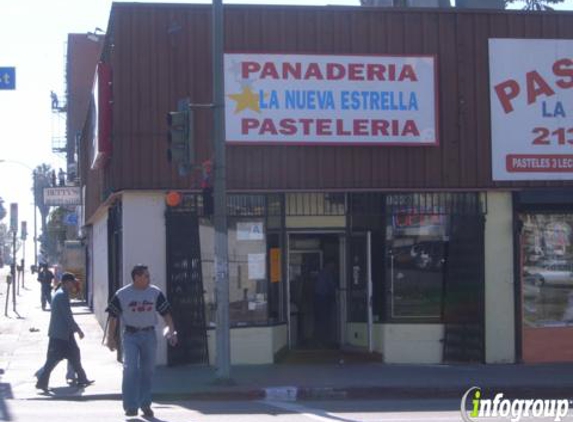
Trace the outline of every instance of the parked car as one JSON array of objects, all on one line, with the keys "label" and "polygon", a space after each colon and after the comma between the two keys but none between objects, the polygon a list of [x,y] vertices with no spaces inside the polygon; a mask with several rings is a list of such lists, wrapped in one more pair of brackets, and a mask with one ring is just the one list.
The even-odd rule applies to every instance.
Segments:
[{"label": "parked car", "polygon": [[444,242],[440,241],[422,241],[411,245],[396,247],[391,249],[390,254],[393,256],[395,265],[404,268],[412,268],[424,270],[441,270],[445,262],[444,251]]},{"label": "parked car", "polygon": [[569,263],[557,263],[542,267],[535,267],[535,270],[525,275],[533,279],[538,286],[562,286],[573,287],[573,265]]}]

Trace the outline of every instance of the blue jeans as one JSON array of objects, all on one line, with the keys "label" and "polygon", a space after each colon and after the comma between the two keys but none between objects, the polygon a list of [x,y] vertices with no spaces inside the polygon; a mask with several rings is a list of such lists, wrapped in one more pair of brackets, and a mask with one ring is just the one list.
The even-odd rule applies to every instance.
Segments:
[{"label": "blue jeans", "polygon": [[46,309],[46,304],[50,304],[51,306],[51,297],[52,287],[50,282],[41,282],[41,301],[42,309]]},{"label": "blue jeans", "polygon": [[142,407],[150,406],[152,401],[151,394],[152,379],[155,367],[155,363],[157,343],[156,335],[154,330],[131,333],[123,332],[123,370],[122,393],[124,410],[136,410]]}]

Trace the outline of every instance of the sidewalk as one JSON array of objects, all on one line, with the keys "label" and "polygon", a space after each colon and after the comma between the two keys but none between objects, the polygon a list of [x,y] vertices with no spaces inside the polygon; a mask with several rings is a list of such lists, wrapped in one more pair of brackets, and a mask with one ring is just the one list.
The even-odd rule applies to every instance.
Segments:
[{"label": "sidewalk", "polygon": [[[233,366],[231,370],[233,385],[217,385],[214,369],[208,366],[157,367],[154,385],[154,400],[200,399],[205,400],[226,400],[259,399],[269,397],[288,400],[326,398],[403,398],[434,398],[443,397],[460,398],[467,389],[473,386],[480,386],[485,394],[503,392],[506,397],[533,398],[539,397],[560,398],[573,396],[573,364],[518,365],[390,365],[375,363],[359,364],[293,364],[242,366]],[[50,381],[51,393],[45,394],[35,389],[35,372],[45,361],[49,312],[41,311],[39,284],[31,274],[26,274],[26,290],[21,290],[17,302],[17,309],[22,318],[16,319],[10,302],[9,317],[0,316],[0,385],[12,393],[3,393],[16,399],[115,400],[121,397],[121,364],[115,360],[115,355],[101,344],[102,330],[92,313],[84,306],[73,306],[74,317],[87,335],[84,339],[78,341],[82,354],[82,361],[90,379],[95,379],[95,384],[83,390],[65,384],[65,363],[60,363],[52,374]],[[0,304],[5,305],[5,268],[0,273]]]}]

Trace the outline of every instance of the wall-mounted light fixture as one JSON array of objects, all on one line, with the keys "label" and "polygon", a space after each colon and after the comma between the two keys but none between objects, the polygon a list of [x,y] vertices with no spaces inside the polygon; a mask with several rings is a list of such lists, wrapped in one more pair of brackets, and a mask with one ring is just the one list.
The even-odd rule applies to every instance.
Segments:
[{"label": "wall-mounted light fixture", "polygon": [[86,36],[87,36],[88,39],[94,42],[99,42],[101,37],[105,36],[105,32],[101,29],[102,28],[96,27],[93,32],[88,32]]}]

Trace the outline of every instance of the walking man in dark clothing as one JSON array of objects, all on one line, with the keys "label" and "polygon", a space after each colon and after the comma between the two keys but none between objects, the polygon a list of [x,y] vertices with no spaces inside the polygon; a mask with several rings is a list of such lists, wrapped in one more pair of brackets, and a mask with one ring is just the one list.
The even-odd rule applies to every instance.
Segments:
[{"label": "walking man in dark clothing", "polygon": [[42,264],[37,280],[41,283],[41,305],[43,310],[46,310],[46,303],[51,304],[51,299],[52,283],[54,279],[54,275],[49,269],[47,264]]},{"label": "walking man in dark clothing", "polygon": [[81,340],[84,336],[84,333],[77,324],[74,319],[70,308],[69,291],[74,288],[76,281],[74,274],[67,272],[62,275],[61,285],[57,290],[53,298],[51,305],[51,314],[48,334],[49,338],[49,342],[46,362],[36,384],[36,388],[44,390],[48,389],[49,378],[52,371],[59,362],[63,359],[68,359],[77,375],[77,387],[85,387],[93,383],[87,377],[81,363],[80,351],[73,334],[77,332]]},{"label": "walking man in dark clothing", "polygon": [[122,391],[123,405],[126,416],[137,416],[139,407],[145,417],[153,417],[154,413],[151,407],[152,398],[151,394],[152,378],[154,372],[157,341],[155,326],[158,322],[157,313],[162,316],[167,326],[166,336],[171,346],[175,346],[177,342],[177,334],[174,328],[170,306],[161,290],[157,286],[150,284],[150,275],[147,266],[139,264],[134,266],[131,273],[132,283],[118,290],[110,301],[107,311],[110,317],[107,336],[107,346],[112,351],[117,348],[115,333],[120,319],[123,326],[123,372]]}]

